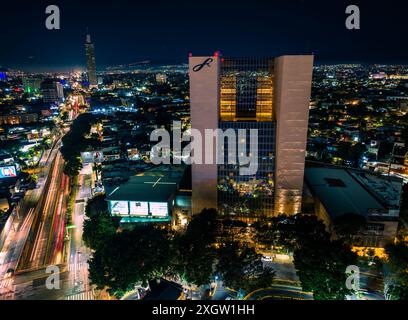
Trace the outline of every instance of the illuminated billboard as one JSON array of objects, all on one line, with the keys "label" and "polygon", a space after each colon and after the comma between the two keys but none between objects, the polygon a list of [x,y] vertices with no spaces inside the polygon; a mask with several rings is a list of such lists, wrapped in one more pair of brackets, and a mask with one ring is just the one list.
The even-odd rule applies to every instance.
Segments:
[{"label": "illuminated billboard", "polygon": [[150,202],[149,204],[150,208],[150,212],[152,216],[157,216],[164,217],[168,215],[168,206],[167,202]]},{"label": "illuminated billboard", "polygon": [[84,163],[100,163],[104,161],[104,159],[103,152],[99,151],[93,151],[89,152],[81,152],[81,156],[83,164]]},{"label": "illuminated billboard", "polygon": [[128,155],[128,159],[132,161],[140,160],[140,156],[139,152],[137,148],[132,148],[127,150]]},{"label": "illuminated billboard", "polygon": [[17,176],[16,169],[16,167],[14,166],[2,166],[4,167],[0,167],[0,180],[1,178],[5,178],[16,177]]},{"label": "illuminated billboard", "polygon": [[110,201],[111,213],[113,215],[128,215],[129,212],[128,207],[128,201]]},{"label": "illuminated billboard", "polygon": [[168,202],[157,202],[135,201],[122,201],[110,200],[110,211],[113,216],[130,216],[135,218],[137,217],[163,218],[168,218],[169,214]]},{"label": "illuminated billboard", "polygon": [[149,207],[148,202],[137,202],[131,201],[130,203],[129,201],[130,207],[130,215],[147,216],[149,213]]}]

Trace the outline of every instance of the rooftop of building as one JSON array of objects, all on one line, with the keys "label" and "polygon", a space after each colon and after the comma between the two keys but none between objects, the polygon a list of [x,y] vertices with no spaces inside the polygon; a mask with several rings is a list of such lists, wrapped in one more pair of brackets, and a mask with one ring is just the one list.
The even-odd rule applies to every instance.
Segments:
[{"label": "rooftop of building", "polygon": [[331,217],[335,218],[347,213],[355,213],[363,216],[367,218],[372,211],[386,212],[390,209],[398,209],[399,205],[401,186],[401,180],[398,179],[373,175],[357,170],[333,167],[310,167],[305,169],[305,180],[307,185],[313,194],[318,197]]},{"label": "rooftop of building", "polygon": [[401,178],[396,177],[392,176],[384,176],[376,174],[370,174],[365,172],[359,171],[352,171],[352,170],[348,172],[355,178],[366,188],[385,206],[391,208],[398,208],[400,203],[401,197],[402,182]]},{"label": "rooftop of building", "polygon": [[166,202],[171,200],[171,199],[184,183],[183,179],[186,173],[186,166],[169,166],[163,165],[133,176],[131,176],[128,181],[115,188],[107,188],[107,201],[136,201],[159,202]]}]

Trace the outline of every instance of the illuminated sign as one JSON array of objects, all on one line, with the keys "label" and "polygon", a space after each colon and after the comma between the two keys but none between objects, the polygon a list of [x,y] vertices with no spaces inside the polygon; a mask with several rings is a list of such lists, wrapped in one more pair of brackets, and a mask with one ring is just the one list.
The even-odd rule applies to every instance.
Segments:
[{"label": "illuminated sign", "polygon": [[200,71],[203,67],[208,66],[206,67],[210,67],[212,62],[213,62],[213,59],[211,58],[207,58],[206,60],[201,63],[194,66],[192,70],[195,72],[196,72]]},{"label": "illuminated sign", "polygon": [[138,160],[140,159],[140,155],[138,149],[134,148],[127,150],[128,154],[128,159],[133,161]]},{"label": "illuminated sign", "polygon": [[167,218],[169,215],[168,202],[154,202],[132,201],[110,201],[110,211],[113,216],[131,216],[135,217]]},{"label": "illuminated sign", "polygon": [[17,175],[15,166],[3,166],[5,167],[0,167],[0,178],[3,178],[16,177]]},{"label": "illuminated sign", "polygon": [[104,159],[103,152],[99,151],[93,151],[91,152],[81,152],[81,156],[83,163],[100,163],[104,161]]},{"label": "illuminated sign", "polygon": [[149,213],[148,202],[132,202],[134,201],[128,203],[130,203],[130,215],[140,215],[147,216]]},{"label": "illuminated sign", "polygon": [[163,217],[168,215],[168,206],[167,202],[150,202],[149,204],[150,208],[150,212],[152,215],[153,216],[159,216]]},{"label": "illuminated sign", "polygon": [[129,212],[128,207],[128,202],[126,201],[112,201],[110,202],[111,208],[111,214],[114,215],[128,215]]}]

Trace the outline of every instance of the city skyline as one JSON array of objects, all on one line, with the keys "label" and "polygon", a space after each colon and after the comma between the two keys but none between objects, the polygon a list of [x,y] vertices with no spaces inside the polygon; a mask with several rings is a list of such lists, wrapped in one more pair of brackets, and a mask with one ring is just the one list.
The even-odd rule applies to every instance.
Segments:
[{"label": "city skyline", "polygon": [[[0,300],[139,300],[154,315],[220,314],[259,315],[260,305],[272,300],[408,300],[408,47],[403,32],[408,25],[403,4],[389,3],[385,6],[369,2],[292,0],[237,2],[138,1],[122,0],[106,3],[74,0],[51,3],[19,1],[2,6],[2,49],[0,53]],[[175,301],[188,300],[188,304],[206,307],[205,313]],[[160,300],[173,300],[174,307],[167,308]]]},{"label": "city skyline", "polygon": [[[196,9],[208,7],[207,3],[169,3],[160,1],[153,4],[122,1],[100,6],[74,1],[67,3],[56,2],[60,9],[61,30],[47,30],[44,25],[46,4],[40,5],[23,1],[21,6],[3,4],[3,45],[9,49],[0,52],[0,65],[30,71],[71,69],[85,64],[82,53],[83,38],[88,27],[96,46],[99,69],[111,65],[134,63],[146,59],[159,64],[186,62],[189,53],[203,55],[220,50],[226,56],[276,56],[284,54],[314,54],[316,63],[360,62],[375,63],[408,63],[408,47],[399,35],[399,31],[407,27],[403,14],[405,6],[398,3],[385,7],[357,0],[361,15],[361,30],[346,30],[345,25],[347,1],[337,1],[329,6],[321,1],[305,1],[273,2],[255,1],[248,7],[239,3],[224,2],[215,7],[204,10]],[[16,16],[24,23],[12,24]]]}]

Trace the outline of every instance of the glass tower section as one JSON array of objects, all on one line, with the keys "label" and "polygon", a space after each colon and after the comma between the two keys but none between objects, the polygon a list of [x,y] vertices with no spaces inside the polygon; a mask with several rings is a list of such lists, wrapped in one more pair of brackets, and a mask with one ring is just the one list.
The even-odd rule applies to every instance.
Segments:
[{"label": "glass tower section", "polygon": [[[264,215],[273,216],[274,206],[274,178],[275,156],[275,138],[276,124],[273,109],[273,73],[274,59],[267,58],[263,59],[254,59],[248,58],[232,59],[225,58],[221,59],[220,84],[219,128],[223,130],[233,129],[238,138],[238,129],[247,129],[246,144],[247,155],[251,151],[249,133],[249,129],[256,129],[258,133],[258,171],[252,175],[240,175],[239,164],[227,164],[228,138],[224,142],[224,164],[219,164],[217,169],[218,175],[218,207],[220,212],[230,215],[235,215],[250,221]],[[238,140],[235,150],[238,154]]]}]

